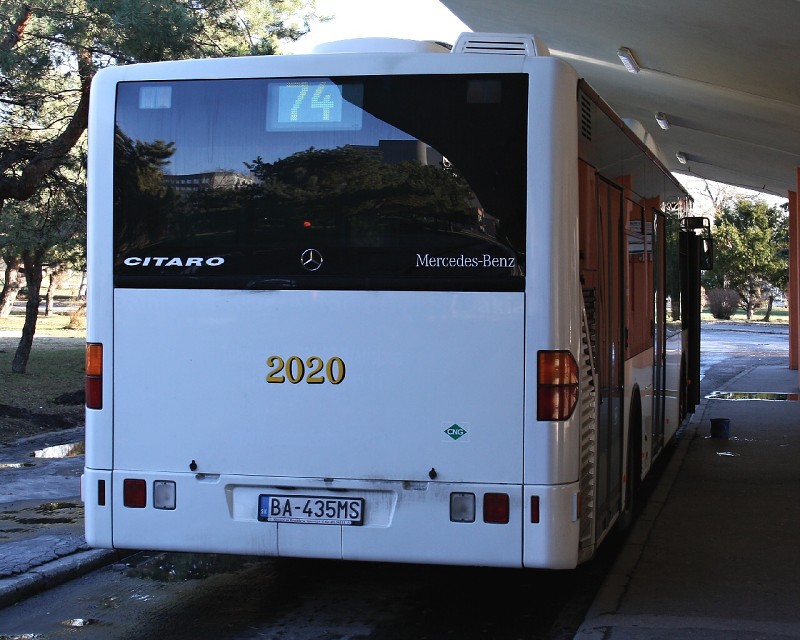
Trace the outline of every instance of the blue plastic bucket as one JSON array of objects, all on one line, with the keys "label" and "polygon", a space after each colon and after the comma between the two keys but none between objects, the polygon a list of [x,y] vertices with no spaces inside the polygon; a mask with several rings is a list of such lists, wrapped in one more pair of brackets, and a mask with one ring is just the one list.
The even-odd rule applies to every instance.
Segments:
[{"label": "blue plastic bucket", "polygon": [[724,418],[713,418],[709,421],[711,422],[710,434],[712,438],[729,438],[730,419]]}]

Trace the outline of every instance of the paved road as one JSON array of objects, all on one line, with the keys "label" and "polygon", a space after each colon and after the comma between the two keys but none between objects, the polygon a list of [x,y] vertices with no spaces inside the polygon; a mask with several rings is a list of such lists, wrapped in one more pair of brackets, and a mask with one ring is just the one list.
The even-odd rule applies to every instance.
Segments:
[{"label": "paved road", "polygon": [[701,334],[701,394],[705,396],[713,391],[725,381],[744,370],[748,366],[788,361],[789,336],[787,324],[741,323],[704,323]]}]

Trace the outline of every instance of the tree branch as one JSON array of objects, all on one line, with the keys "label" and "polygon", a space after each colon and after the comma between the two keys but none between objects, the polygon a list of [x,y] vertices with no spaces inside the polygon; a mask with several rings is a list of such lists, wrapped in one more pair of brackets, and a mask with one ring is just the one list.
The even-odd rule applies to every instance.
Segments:
[{"label": "tree branch", "polygon": [[0,43],[0,50],[8,52],[17,45],[21,38],[24,32],[28,22],[32,15],[32,8],[26,4],[20,8],[20,15],[14,23],[12,27],[5,35]]},{"label": "tree branch", "polygon": [[84,49],[77,51],[79,76],[81,81],[79,102],[69,123],[61,133],[49,143],[43,146],[29,161],[19,176],[0,176],[0,199],[26,200],[32,196],[47,173],[53,169],[74,146],[88,126],[88,112],[91,81],[95,72],[90,52]]}]

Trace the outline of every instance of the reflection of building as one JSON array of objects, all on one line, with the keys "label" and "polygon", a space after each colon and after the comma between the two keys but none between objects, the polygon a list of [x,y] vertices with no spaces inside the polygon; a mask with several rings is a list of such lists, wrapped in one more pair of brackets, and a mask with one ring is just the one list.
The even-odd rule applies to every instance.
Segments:
[{"label": "reflection of building", "polygon": [[249,185],[255,182],[254,178],[249,174],[221,170],[217,171],[192,174],[176,175],[165,174],[163,178],[166,185],[179,192],[185,193],[208,189],[233,189]]},{"label": "reflection of building", "polygon": [[382,155],[385,163],[394,164],[409,161],[415,161],[422,165],[443,166],[443,156],[433,148],[421,141],[417,140],[380,140],[378,148]]},{"label": "reflection of building", "polygon": [[357,149],[375,156],[387,164],[398,164],[404,162],[415,162],[422,165],[442,168],[446,166],[446,162],[442,155],[432,147],[419,140],[380,140],[378,146],[346,145],[346,148]]}]

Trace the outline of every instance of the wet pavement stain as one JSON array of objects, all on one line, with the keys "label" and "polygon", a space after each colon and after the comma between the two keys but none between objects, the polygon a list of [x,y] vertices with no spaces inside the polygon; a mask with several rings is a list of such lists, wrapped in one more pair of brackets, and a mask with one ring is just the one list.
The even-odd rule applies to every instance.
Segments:
[{"label": "wet pavement stain", "polygon": [[31,454],[33,458],[58,459],[79,456],[85,454],[85,441],[79,441],[60,445],[52,446],[37,450]]},{"label": "wet pavement stain", "polygon": [[71,524],[77,522],[77,518],[47,518],[44,517],[40,518],[19,518],[15,521],[21,524],[33,525],[44,524]]},{"label": "wet pavement stain", "polygon": [[[71,502],[47,502],[32,508],[28,508],[18,512],[11,512],[16,515],[9,518],[7,513],[0,516],[0,519],[13,521],[19,524],[35,525],[42,524],[71,524],[80,521],[82,514],[82,505]],[[25,512],[38,515],[20,515]]]},{"label": "wet pavement stain", "polygon": [[35,508],[35,511],[42,513],[51,513],[56,511],[80,508],[80,504],[73,502],[46,502]]},{"label": "wet pavement stain", "polygon": [[148,579],[158,582],[174,582],[190,580],[201,580],[216,574],[236,571],[254,561],[252,556],[182,553],[160,553],[153,556],[143,554],[138,557],[142,560],[131,564],[124,575],[134,578]]},{"label": "wet pavement stain", "polygon": [[62,625],[69,627],[83,627],[98,623],[99,620],[91,618],[72,618],[74,619],[69,619],[62,622]]},{"label": "wet pavement stain", "polygon": [[83,521],[83,505],[77,502],[63,501],[54,501],[0,512],[0,539],[11,539],[32,530],[32,525],[40,526],[59,525],[72,525]]}]

